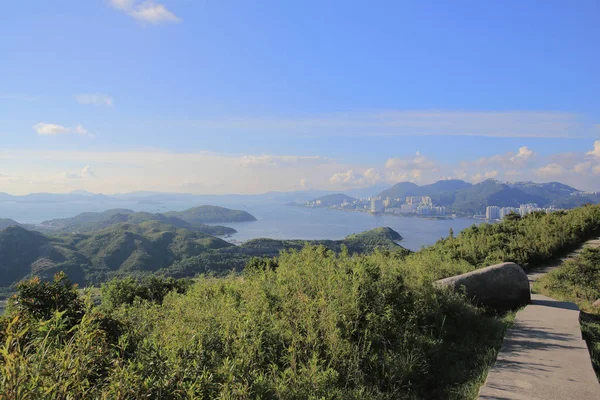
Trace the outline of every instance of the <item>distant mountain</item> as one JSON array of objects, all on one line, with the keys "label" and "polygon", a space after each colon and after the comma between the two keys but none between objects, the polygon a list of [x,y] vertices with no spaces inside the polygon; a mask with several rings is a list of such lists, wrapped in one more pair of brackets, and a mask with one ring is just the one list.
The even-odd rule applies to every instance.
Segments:
[{"label": "distant mountain", "polygon": [[[137,212],[127,209],[111,209],[103,212],[90,212],[82,213],[72,218],[56,219],[43,222],[35,228],[43,232],[68,233],[84,233],[104,229],[113,225],[126,222],[132,224],[140,224],[146,222],[154,221],[173,226],[197,231],[212,235],[223,235],[236,233],[236,229],[220,226],[211,226],[200,223],[191,223],[177,217],[158,213]],[[233,210],[224,209],[236,215],[237,211]]]},{"label": "distant mountain", "polygon": [[547,199],[558,199],[566,196],[570,196],[575,193],[579,192],[579,190],[567,185],[557,182],[542,183],[526,182],[517,182],[515,183],[509,183],[508,185],[529,194]]},{"label": "distant mountain", "polygon": [[17,222],[11,219],[1,219],[0,217],[0,230],[3,229],[4,229],[10,226],[19,226],[21,225]]},{"label": "distant mountain", "polygon": [[525,182],[505,183],[489,179],[477,184],[472,184],[459,180],[443,180],[432,184],[420,186],[410,182],[401,182],[380,193],[381,197],[402,198],[409,196],[430,196],[434,204],[448,207],[454,212],[470,214],[483,213],[487,205],[494,205],[504,207],[512,206],[517,208],[520,204],[529,203],[536,203],[541,207],[558,206],[556,207],[570,208],[590,202],[600,202],[600,196],[579,196],[579,191],[572,187],[556,182],[543,183]]},{"label": "distant mountain", "polygon": [[328,207],[332,206],[339,205],[345,202],[351,203],[358,200],[345,194],[330,194],[318,198],[311,201],[311,202],[315,202],[320,201],[320,207]]},{"label": "distant mountain", "polygon": [[530,203],[537,203],[539,206],[548,203],[544,197],[534,194],[523,192],[519,188],[510,186],[491,179],[490,179],[456,192],[453,203],[451,206],[453,211],[463,213],[483,213],[486,207],[492,205],[507,207],[517,207],[521,204]]},{"label": "distant mountain", "polygon": [[221,207],[205,205],[178,212],[168,212],[164,214],[165,216],[178,218],[192,224],[212,223],[235,222],[239,222],[256,221],[256,218],[247,212],[239,210],[233,210]]},{"label": "distant mountain", "polygon": [[471,187],[473,184],[460,180],[443,180],[427,185],[419,186],[410,182],[400,182],[379,194],[383,198],[389,197],[392,198],[404,198],[408,196],[423,196],[438,197],[448,193],[452,193]]},{"label": "distant mountain", "polygon": [[80,191],[61,194],[45,193],[34,193],[20,196],[12,195],[4,193],[0,193],[0,202],[5,202],[12,201],[20,203],[53,203],[76,202],[106,202],[115,201],[118,199],[102,194],[96,194]]}]

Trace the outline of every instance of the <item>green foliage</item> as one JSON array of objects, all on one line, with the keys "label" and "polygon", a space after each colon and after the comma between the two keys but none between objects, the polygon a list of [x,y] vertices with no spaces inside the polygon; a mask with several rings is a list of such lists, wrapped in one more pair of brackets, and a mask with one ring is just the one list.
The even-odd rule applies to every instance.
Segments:
[{"label": "green foliage", "polygon": [[512,261],[525,268],[540,263],[576,246],[591,236],[600,232],[600,205],[590,206],[575,209],[568,212],[540,213],[533,213],[524,217],[512,216],[496,224],[483,224],[466,229],[454,238],[450,237],[440,240],[434,245],[419,253],[430,253],[439,254],[445,259],[460,261],[465,261],[477,268],[487,266],[501,262]]},{"label": "green foliage", "polygon": [[587,308],[595,301],[600,299],[600,248],[584,248],[576,258],[568,260],[559,268],[548,273],[537,282],[536,289],[548,294],[573,301]]},{"label": "green foliage", "polygon": [[133,304],[135,300],[139,299],[161,304],[168,293],[174,291],[181,294],[186,292],[193,281],[190,279],[177,279],[152,276],[139,281],[131,277],[120,279],[114,279],[102,285],[102,304],[104,308],[111,309],[117,308],[124,304]]},{"label": "green foliage", "polygon": [[[85,212],[71,218],[56,219],[47,221],[32,228],[48,233],[86,233],[108,228],[121,223],[138,224],[146,223],[151,225],[160,226],[170,226],[173,228],[183,228],[200,232],[212,235],[221,235],[232,234],[237,231],[232,228],[221,226],[211,226],[203,224],[202,221],[189,222],[176,216],[178,214],[186,215],[189,212],[193,212],[193,209],[171,215],[157,213],[137,212],[127,209],[112,209],[102,212]],[[238,211],[234,210],[222,209],[223,222],[227,221],[226,215],[232,215],[237,216]],[[0,228],[2,225],[2,220],[0,220]]]},{"label": "green foliage", "polygon": [[166,216],[179,218],[191,224],[213,223],[226,222],[241,222],[254,221],[257,219],[247,212],[239,210],[233,210],[221,207],[205,205],[178,212],[170,212],[163,214]]},{"label": "green foliage", "polygon": [[51,279],[56,272],[63,271],[75,282],[82,284],[97,284],[122,273],[152,272],[171,266],[174,262],[206,252],[234,246],[221,239],[198,232],[153,222],[145,222],[138,224],[121,223],[92,233],[60,236],[48,236],[19,227],[11,227],[0,231],[0,285],[9,286],[28,276],[36,275],[45,280]]},{"label": "green foliage", "polygon": [[17,396],[61,398],[283,398],[287,399],[332,398],[412,399],[417,398],[464,398],[465,393],[472,397],[482,369],[492,361],[506,325],[503,321],[484,314],[459,296],[435,288],[419,277],[419,272],[389,252],[376,252],[370,255],[336,254],[321,246],[283,253],[276,262],[255,259],[244,277],[202,278],[182,295],[173,290],[159,302],[131,300],[131,292],[135,293],[144,285],[128,280],[104,285],[105,301],[111,302],[111,319],[125,329],[113,340],[100,313],[87,307],[80,322],[70,329],[65,327],[64,313],[56,312],[46,320],[33,320],[24,325],[13,319],[5,319],[3,330],[6,345],[0,349],[1,392]]},{"label": "green foliage", "polygon": [[36,277],[26,281],[20,282],[17,286],[18,293],[10,299],[9,308],[9,313],[18,315],[22,317],[33,318],[37,320],[49,320],[55,313],[60,312],[65,321],[69,321],[73,324],[80,320],[83,312],[83,303],[79,297],[77,286],[72,283],[63,272],[55,274],[53,281],[43,281]]},{"label": "green foliage", "polygon": [[600,314],[590,314],[582,312],[580,317],[583,339],[586,340],[594,368],[599,381],[600,379]]},{"label": "green foliage", "polygon": [[588,313],[582,311],[580,318],[583,338],[587,343],[595,370],[600,380],[600,311],[591,305],[600,298],[600,248],[584,248],[578,256],[565,262],[561,267],[550,272],[536,282],[534,289],[548,296],[562,300],[575,302],[581,309],[589,311]]}]

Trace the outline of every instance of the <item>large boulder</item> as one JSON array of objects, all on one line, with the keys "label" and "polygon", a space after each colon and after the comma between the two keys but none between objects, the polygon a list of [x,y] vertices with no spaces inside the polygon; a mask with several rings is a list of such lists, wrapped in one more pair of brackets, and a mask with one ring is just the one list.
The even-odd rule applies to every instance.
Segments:
[{"label": "large boulder", "polygon": [[596,300],[593,304],[593,307],[598,308],[600,308],[600,299]]},{"label": "large boulder", "polygon": [[531,301],[530,287],[528,277],[520,266],[514,263],[507,262],[480,269],[464,274],[451,277],[436,281],[436,285],[440,287],[449,287],[457,291],[464,291],[467,297],[475,301],[477,304],[500,310],[514,309],[527,304]]}]

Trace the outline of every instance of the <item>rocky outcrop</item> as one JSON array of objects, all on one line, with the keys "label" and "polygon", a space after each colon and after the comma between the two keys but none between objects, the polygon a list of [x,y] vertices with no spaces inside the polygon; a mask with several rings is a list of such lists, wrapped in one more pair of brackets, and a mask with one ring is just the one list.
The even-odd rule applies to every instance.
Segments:
[{"label": "rocky outcrop", "polygon": [[593,307],[598,308],[600,308],[600,299],[596,300],[593,304]]},{"label": "rocky outcrop", "polygon": [[456,291],[464,291],[467,297],[473,300],[478,304],[499,310],[514,309],[527,304],[531,302],[531,296],[528,278],[522,268],[516,264],[507,262],[476,270],[465,274],[459,275],[436,281],[436,285],[440,287],[449,287]]}]

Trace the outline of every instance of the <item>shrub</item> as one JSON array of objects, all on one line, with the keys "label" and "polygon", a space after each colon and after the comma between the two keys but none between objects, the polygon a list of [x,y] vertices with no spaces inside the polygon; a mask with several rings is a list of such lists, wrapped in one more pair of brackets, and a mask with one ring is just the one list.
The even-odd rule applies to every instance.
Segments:
[{"label": "shrub", "polygon": [[141,299],[160,304],[162,304],[164,298],[169,292],[174,291],[184,294],[193,281],[190,279],[177,279],[152,276],[141,280],[130,277],[122,279],[114,279],[102,285],[102,297],[104,306],[109,309],[113,309],[125,304],[133,304],[135,299]]},{"label": "shrub", "polygon": [[72,283],[68,278],[64,272],[59,272],[54,277],[53,281],[49,282],[40,280],[37,276],[26,281],[20,282],[17,286],[18,293],[10,299],[8,313],[29,317],[39,320],[48,320],[57,312],[63,313],[65,319],[72,326],[80,320],[83,314],[83,303],[78,294],[77,285]]}]

